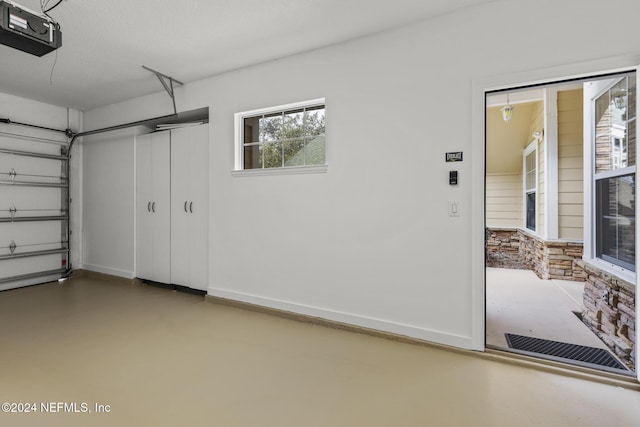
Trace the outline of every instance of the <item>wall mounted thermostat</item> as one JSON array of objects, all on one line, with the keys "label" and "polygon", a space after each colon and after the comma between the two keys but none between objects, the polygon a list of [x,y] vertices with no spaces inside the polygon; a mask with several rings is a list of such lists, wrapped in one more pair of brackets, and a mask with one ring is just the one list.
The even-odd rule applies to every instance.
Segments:
[{"label": "wall mounted thermostat", "polygon": [[449,184],[453,186],[454,185],[458,185],[458,171],[449,171]]}]

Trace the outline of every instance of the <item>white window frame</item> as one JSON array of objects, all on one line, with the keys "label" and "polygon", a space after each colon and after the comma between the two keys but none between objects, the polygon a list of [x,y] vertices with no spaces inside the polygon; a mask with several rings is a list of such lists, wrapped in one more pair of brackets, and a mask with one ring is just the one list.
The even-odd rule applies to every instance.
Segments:
[{"label": "white window frame", "polygon": [[[589,138],[589,150],[585,150],[585,154],[589,154],[590,158],[585,164],[584,172],[585,194],[585,219],[584,228],[585,234],[583,259],[598,267],[602,270],[619,277],[631,283],[636,283],[636,272],[606,260],[597,256],[596,213],[596,180],[626,175],[634,173],[637,184],[637,164],[639,156],[638,147],[637,110],[636,114],[636,165],[611,171],[596,173],[595,168],[595,128],[593,124],[595,120],[595,101],[614,86],[621,78],[612,77],[612,80],[604,84],[591,94],[591,98],[584,101],[590,103],[590,107],[585,109],[584,124],[584,135]],[[638,69],[620,70],[620,75],[635,72],[638,80]],[[636,243],[640,240],[640,227],[636,226]],[[636,253],[636,271],[638,267],[638,253]],[[640,212],[636,206],[636,220]],[[638,192],[636,189],[636,200]]]},{"label": "white window frame", "polygon": [[[539,202],[538,198],[539,176],[538,139],[535,139],[526,147],[523,153],[523,224],[523,228],[529,232],[536,234],[538,234],[538,208]],[[535,227],[533,230],[527,227],[527,194],[535,192]],[[527,166],[526,159],[531,153],[535,153],[535,185],[533,189],[527,189]]]},{"label": "white window frame", "polygon": [[231,175],[240,177],[246,176],[282,175],[299,174],[326,173],[328,169],[328,145],[325,140],[325,165],[317,165],[271,168],[249,169],[244,169],[244,119],[249,117],[308,107],[324,105],[326,109],[326,101],[324,97],[310,100],[291,103],[235,113],[234,116],[234,138],[235,154],[234,169]]}]

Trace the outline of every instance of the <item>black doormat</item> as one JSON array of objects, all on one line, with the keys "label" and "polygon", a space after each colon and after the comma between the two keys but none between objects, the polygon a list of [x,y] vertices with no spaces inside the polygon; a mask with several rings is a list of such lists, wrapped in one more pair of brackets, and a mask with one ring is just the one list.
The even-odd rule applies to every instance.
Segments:
[{"label": "black doormat", "polygon": [[537,338],[529,337],[513,334],[505,333],[506,340],[510,348],[526,352],[547,355],[556,358],[573,361],[575,363],[585,366],[599,368],[610,368],[616,370],[628,371],[626,367],[619,362],[612,356],[610,352],[604,349],[579,345],[560,342]]}]

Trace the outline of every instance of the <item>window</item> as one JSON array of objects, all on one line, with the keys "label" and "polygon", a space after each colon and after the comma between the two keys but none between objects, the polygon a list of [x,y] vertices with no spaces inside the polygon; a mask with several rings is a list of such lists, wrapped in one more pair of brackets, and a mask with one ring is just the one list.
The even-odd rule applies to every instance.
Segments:
[{"label": "window", "polygon": [[527,229],[534,231],[536,230],[536,204],[537,182],[537,141],[533,141],[525,150],[524,155],[524,199],[525,225]]},{"label": "window", "polygon": [[595,243],[596,257],[628,270],[635,271],[635,217],[636,149],[635,74],[630,74],[620,79],[594,101],[595,121],[594,143],[595,147],[594,183],[595,191]]},{"label": "window", "polygon": [[326,165],[325,110],[324,99],[282,106],[236,114],[236,170],[261,170],[314,167]]}]

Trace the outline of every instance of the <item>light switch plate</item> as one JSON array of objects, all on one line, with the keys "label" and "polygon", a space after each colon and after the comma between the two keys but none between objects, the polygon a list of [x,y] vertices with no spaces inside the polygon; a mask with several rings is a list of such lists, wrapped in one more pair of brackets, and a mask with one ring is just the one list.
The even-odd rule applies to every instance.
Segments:
[{"label": "light switch plate", "polygon": [[449,208],[448,210],[449,216],[454,217],[459,217],[460,215],[460,209],[459,202],[455,201],[451,201],[453,202],[449,202]]}]

